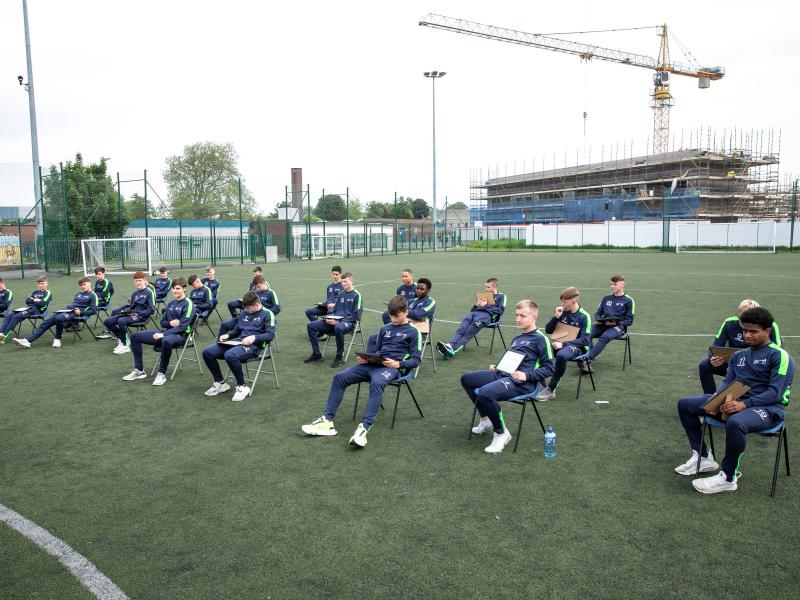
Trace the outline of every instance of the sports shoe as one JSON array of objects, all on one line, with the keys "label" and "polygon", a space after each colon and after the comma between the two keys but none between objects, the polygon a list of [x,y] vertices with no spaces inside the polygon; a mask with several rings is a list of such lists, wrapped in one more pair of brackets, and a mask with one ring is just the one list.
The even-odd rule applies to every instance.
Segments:
[{"label": "sports shoe", "polygon": [[167,380],[165,374],[161,372],[157,373],[152,385],[157,386],[161,386],[165,384]]},{"label": "sports shoe", "polygon": [[352,436],[349,441],[349,444],[361,447],[365,447],[367,444],[367,434],[368,430],[364,427],[363,423],[360,423]]},{"label": "sports shoe", "polygon": [[344,366],[345,362],[344,361],[341,357],[336,357],[331,364],[332,369],[333,368],[338,368]]},{"label": "sports shoe", "polygon": [[56,337],[53,341],[52,346],[54,348],[60,348],[62,344],[61,340],[57,338]]},{"label": "sports shoe", "polygon": [[95,339],[110,339],[113,337],[109,332],[104,330],[104,331],[97,335]]},{"label": "sports shoe", "polygon": [[5,334],[1,333],[0,334],[0,342],[3,342],[5,339]]},{"label": "sports shoe", "polygon": [[[697,461],[699,456],[697,451],[693,451],[691,456],[685,463],[680,465],[673,470],[680,475],[692,476],[697,473]],[[703,473],[712,472],[719,469],[719,464],[714,460],[713,455],[709,450],[708,457],[703,457],[700,461],[700,472]]]},{"label": "sports shoe", "polygon": [[493,426],[490,420],[488,418],[479,420],[478,425],[472,427],[471,430],[473,434],[480,435],[487,432],[492,430]]},{"label": "sports shoe", "polygon": [[594,373],[593,366],[592,368],[591,362],[581,362],[580,366],[582,374],[590,374]]},{"label": "sports shoe", "polygon": [[318,335],[318,340],[320,341],[324,341],[328,339],[329,338],[328,334],[322,333]]},{"label": "sports shoe", "polygon": [[455,353],[452,347],[449,343],[441,342],[442,341],[436,343],[436,349],[446,358],[452,358]]},{"label": "sports shoe", "polygon": [[507,428],[501,433],[494,433],[492,443],[484,449],[486,453],[501,453],[507,444],[511,441],[512,437]]},{"label": "sports shoe", "polygon": [[123,377],[123,381],[132,381],[140,379],[143,379],[147,377],[147,373],[142,370],[134,369],[127,375]]},{"label": "sports shoe", "polygon": [[305,363],[310,363],[319,362],[323,361],[323,358],[321,354],[312,354],[303,361]]},{"label": "sports shoe", "polygon": [[542,402],[554,399],[556,396],[555,392],[548,387],[544,387],[535,397],[535,400]]},{"label": "sports shoe", "polygon": [[30,348],[31,346],[30,342],[25,338],[14,338],[14,342],[20,346],[24,348]]},{"label": "sports shoe", "polygon": [[585,361],[590,359],[588,353],[586,353],[574,357],[572,360],[575,361]]},{"label": "sports shoe", "polygon": [[115,355],[119,355],[132,352],[129,346],[125,344],[119,343],[112,351]]},{"label": "sports shoe", "polygon": [[205,396],[212,397],[224,392],[230,390],[230,385],[223,381],[224,382],[214,382],[210,388],[204,393]]},{"label": "sports shoe", "polygon": [[323,416],[301,427],[302,431],[308,435],[315,436],[333,436],[337,434],[333,421],[330,421]]},{"label": "sports shoe", "polygon": [[242,401],[247,398],[251,391],[249,387],[245,385],[246,386],[237,386],[234,394],[231,401],[237,402]]},{"label": "sports shoe", "polygon": [[736,491],[738,486],[735,476],[732,482],[727,481],[725,473],[721,471],[717,474],[706,478],[699,478],[692,481],[693,487],[699,492],[706,494],[713,494],[728,491]]}]

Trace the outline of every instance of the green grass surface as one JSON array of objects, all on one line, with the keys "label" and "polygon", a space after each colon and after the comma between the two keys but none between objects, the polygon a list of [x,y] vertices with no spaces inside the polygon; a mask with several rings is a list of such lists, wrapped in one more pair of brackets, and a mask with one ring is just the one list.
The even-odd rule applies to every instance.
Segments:
[{"label": "green grass surface", "polygon": [[[347,445],[354,392],[349,392],[337,418],[338,437],[308,440],[299,427],[321,414],[334,370],[326,364],[302,365],[309,352],[303,309],[321,298],[332,261],[294,262],[266,267],[267,278],[280,297],[278,368],[282,387],[264,376],[253,397],[241,403],[202,396],[211,379],[189,364],[163,388],[120,380],[132,367],[132,355],[114,356],[111,341],[84,341],[55,350],[46,335],[26,351],[10,343],[0,346],[3,382],[0,398],[0,502],[31,519],[82,553],[133,599],[244,598],[796,598],[799,576],[797,506],[800,477],[780,475],[776,498],[768,497],[776,440],[750,436],[739,492],[708,497],[694,492],[689,479],[671,471],[690,454],[674,407],[678,396],[700,393],[696,368],[722,319],[734,313],[740,299],[751,295],[773,311],[784,335],[800,335],[798,257],[748,255],[452,253],[346,260],[369,309],[382,310],[406,265],[432,280],[437,306],[436,339],[449,337],[467,309],[473,293],[490,274],[498,277],[510,304],[529,296],[541,304],[544,324],[564,287],[577,284],[590,313],[607,290],[609,274],[623,272],[637,307],[634,333],[708,334],[701,337],[634,336],[632,368],[621,371],[622,343],[611,343],[596,364],[596,393],[586,384],[575,401],[576,371],[570,367],[555,401],[539,405],[543,419],[558,433],[558,459],[543,459],[542,436],[533,413],[529,411],[517,454],[485,455],[486,437],[465,439],[471,407],[459,384],[460,373],[489,365],[488,336],[433,372],[428,360],[414,386],[426,416],[421,420],[403,395],[395,430],[389,430],[393,394],[369,435],[369,446],[356,452]],[[53,558],[0,525],[0,598],[73,598],[89,596]],[[238,298],[247,286],[251,266],[219,268],[223,300]],[[73,278],[52,278],[56,309],[67,303],[78,289]],[[791,457],[799,469],[796,399],[788,411]],[[116,276],[117,306],[133,286]],[[12,282],[18,299],[36,286],[28,280]],[[516,434],[519,409],[505,408],[510,429]],[[379,314],[366,314],[367,330],[379,328]],[[794,337],[784,346],[797,356],[800,341]],[[149,369],[157,355],[146,349],[145,366]]]}]

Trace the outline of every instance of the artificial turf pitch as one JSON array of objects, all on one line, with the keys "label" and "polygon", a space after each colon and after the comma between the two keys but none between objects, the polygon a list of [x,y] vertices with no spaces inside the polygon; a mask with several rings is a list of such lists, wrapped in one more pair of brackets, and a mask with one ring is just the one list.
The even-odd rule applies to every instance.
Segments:
[{"label": "artificial turf pitch", "polygon": [[[321,414],[334,371],[328,364],[302,364],[309,351],[303,309],[321,299],[332,261],[296,262],[265,266],[266,276],[280,298],[278,368],[281,386],[263,375],[253,397],[241,403],[202,395],[212,381],[189,363],[163,388],[120,379],[133,368],[131,355],[113,356],[113,341],[81,341],[52,350],[47,334],[26,351],[9,342],[0,347],[0,503],[33,520],[85,556],[133,599],[232,598],[796,598],[800,579],[797,516],[798,475],[787,478],[782,464],[775,499],[768,496],[777,439],[749,436],[738,492],[704,497],[672,469],[690,455],[675,409],[677,397],[700,392],[696,368],[722,319],[733,314],[740,299],[753,296],[774,313],[784,335],[800,335],[798,257],[793,255],[705,255],[566,253],[449,253],[341,260],[354,274],[367,308],[382,311],[405,266],[432,280],[437,307],[434,339],[449,338],[473,297],[487,276],[496,275],[508,299],[506,341],[513,337],[513,302],[531,297],[541,305],[541,327],[551,315],[561,289],[574,284],[582,290],[582,304],[593,313],[612,273],[623,273],[636,304],[635,334],[707,334],[699,337],[633,336],[633,366],[621,371],[623,343],[611,343],[596,364],[597,392],[584,380],[579,400],[575,400],[576,370],[571,364],[554,401],[538,405],[543,418],[558,433],[558,458],[543,459],[541,433],[532,410],[527,413],[518,453],[485,454],[488,436],[465,439],[471,407],[459,384],[460,374],[492,363],[486,337],[433,372],[428,359],[413,386],[426,417],[421,420],[407,396],[402,396],[396,429],[389,429],[393,389],[363,451],[348,447],[354,392],[348,392],[336,421],[338,437],[307,439],[299,428]],[[0,524],[0,598],[9,599],[91,597],[56,560]],[[240,297],[249,282],[251,266],[218,267],[222,301]],[[55,309],[66,305],[77,290],[74,277],[51,277]],[[796,399],[787,412],[790,456],[799,469]],[[117,275],[115,307],[128,295],[133,281]],[[28,279],[10,282],[18,301],[36,286]],[[504,408],[511,431],[516,434],[519,408]],[[366,331],[378,330],[379,314],[367,312]],[[787,337],[784,347],[797,357],[800,340]],[[157,356],[145,347],[146,369]],[[210,343],[207,330],[198,345]],[[718,453],[725,442],[717,433]]]}]

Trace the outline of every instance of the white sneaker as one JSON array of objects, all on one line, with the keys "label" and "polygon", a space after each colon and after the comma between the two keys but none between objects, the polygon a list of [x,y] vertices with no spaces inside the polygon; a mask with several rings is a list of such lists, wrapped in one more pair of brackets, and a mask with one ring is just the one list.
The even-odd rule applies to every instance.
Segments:
[{"label": "white sneaker", "polygon": [[349,445],[355,445],[361,447],[365,447],[367,444],[367,434],[368,430],[364,427],[363,423],[360,423],[352,436],[349,441]]},{"label": "white sneaker", "polygon": [[[692,456],[685,463],[680,465],[673,470],[680,475],[692,476],[697,473],[697,468],[698,452],[693,450]],[[702,457],[700,464],[700,472],[703,473],[712,472],[719,469],[719,464],[714,460],[713,455],[710,451],[708,457]]]},{"label": "white sneaker", "polygon": [[147,373],[145,371],[134,369],[127,375],[123,377],[123,380],[128,381],[132,381],[140,379],[143,379],[147,377]]},{"label": "white sneaker", "polygon": [[511,434],[506,427],[502,433],[494,433],[493,439],[491,444],[485,448],[485,452],[490,453],[501,453],[505,447],[512,439]]},{"label": "white sneaker", "polygon": [[154,380],[152,385],[157,386],[161,386],[165,384],[167,380],[165,374],[163,373],[157,373]]},{"label": "white sneaker", "polygon": [[212,397],[224,392],[230,390],[230,385],[225,382],[213,382],[212,386],[204,393],[205,396]]},{"label": "white sneaker", "polygon": [[55,348],[60,348],[62,344],[61,340],[57,338],[53,340],[52,347]]},{"label": "white sneaker", "polygon": [[556,395],[554,391],[552,391],[549,387],[545,387],[535,396],[535,400],[542,402],[550,400],[555,399]]},{"label": "white sneaker", "polygon": [[96,336],[96,339],[110,339],[113,337],[108,331],[104,331],[102,332]]},{"label": "white sneaker", "polygon": [[112,351],[115,355],[119,355],[127,353],[130,353],[131,351],[130,347],[125,344],[121,343],[118,343]]},{"label": "white sneaker", "polygon": [[25,338],[14,338],[13,341],[20,346],[24,348],[30,348],[31,346],[30,342]]},{"label": "white sneaker", "polygon": [[237,402],[245,400],[247,398],[251,391],[249,387],[245,385],[246,386],[237,386],[234,394],[231,401]]},{"label": "white sneaker", "polygon": [[311,436],[334,436],[338,433],[335,429],[333,421],[330,421],[323,416],[301,427],[301,428],[304,433]]},{"label": "white sneaker", "polygon": [[731,482],[727,481],[725,473],[721,471],[719,473],[713,476],[705,478],[699,478],[692,481],[693,487],[699,492],[706,494],[713,494],[728,491],[736,491],[738,486],[737,483],[736,478]]},{"label": "white sneaker", "polygon": [[471,430],[473,434],[480,435],[490,431],[494,428],[491,422],[488,418],[486,419],[481,419],[477,425],[473,426]]}]

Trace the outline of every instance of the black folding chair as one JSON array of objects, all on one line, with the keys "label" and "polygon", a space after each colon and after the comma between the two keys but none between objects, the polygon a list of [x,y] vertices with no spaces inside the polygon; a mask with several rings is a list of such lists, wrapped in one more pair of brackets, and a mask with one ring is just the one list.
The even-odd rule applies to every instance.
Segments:
[{"label": "black folding chair", "polygon": [[[537,417],[540,426],[543,434],[545,431],[545,427],[538,411],[537,404],[535,401],[535,397],[541,389],[541,385],[539,383],[531,392],[514,397],[503,402],[511,403],[522,407],[513,453],[516,453],[523,425],[526,407],[529,402],[532,405]],[[472,428],[474,424],[477,411],[477,403],[474,403],[473,411],[469,428],[468,439],[472,439]],[[476,395],[479,388],[475,388]]]},{"label": "black folding chair", "polygon": [[593,377],[593,370],[591,366],[592,360],[590,359],[579,361],[575,361],[578,367],[579,376],[576,393],[576,401],[579,397],[582,380],[585,375],[589,376],[593,391],[597,391]]},{"label": "black folding chair", "polygon": [[421,363],[415,370],[414,378],[417,378],[422,365],[424,361],[426,349],[430,346],[430,352],[429,356],[432,362],[434,372],[437,372],[436,363],[436,354],[432,340],[432,327],[433,325],[432,320],[428,320],[428,332],[423,334],[421,358]]},{"label": "black folding chair", "polygon": [[[356,335],[360,336],[361,341],[360,346],[366,349],[366,344],[364,340],[360,319],[355,324],[352,330],[345,333],[345,336],[351,335],[349,345],[346,341],[346,352],[343,359],[346,362],[356,339]],[[330,342],[331,338],[335,338],[335,333],[329,333],[321,352],[323,358]]]},{"label": "black folding chair", "polygon": [[[262,372],[267,375],[271,373],[274,377],[277,386],[279,389],[279,381],[275,363],[271,348],[271,344],[267,342],[257,356],[248,359],[242,362],[244,373],[245,381],[250,384],[250,392],[247,397],[252,396],[259,376]],[[255,373],[252,377],[247,363],[258,361],[258,366]],[[264,370],[264,364],[267,359],[270,361],[272,370]],[[230,376],[231,372],[230,367],[224,377],[226,381]]]},{"label": "black folding chair", "polygon": [[[492,334],[490,346],[490,355],[493,351],[493,346],[495,338],[495,334],[499,333],[500,338],[503,345],[505,351],[507,347],[501,327],[502,317],[496,321],[487,325],[482,329],[491,330]],[[480,346],[477,333],[473,338],[477,346]]]},{"label": "black folding chair", "polygon": [[[388,386],[395,387],[397,390],[394,406],[393,414],[390,429],[393,429],[395,424],[401,388],[405,387],[408,391],[421,418],[424,418],[424,415],[413,391],[410,385],[410,381],[415,378],[415,368],[395,380],[389,382]],[[357,385],[355,401],[353,411],[353,420],[355,421],[360,396],[361,382]],[[380,407],[383,408],[383,403]]]}]

